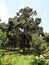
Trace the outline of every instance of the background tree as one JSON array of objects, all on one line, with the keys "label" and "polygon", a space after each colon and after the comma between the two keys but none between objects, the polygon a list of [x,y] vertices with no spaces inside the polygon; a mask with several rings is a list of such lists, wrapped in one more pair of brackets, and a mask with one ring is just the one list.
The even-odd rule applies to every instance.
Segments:
[{"label": "background tree", "polygon": [[[16,35],[17,37],[16,32],[17,29],[14,29],[15,27],[13,23],[13,22],[12,18],[9,18],[8,24],[5,24],[5,25],[1,23],[0,26],[0,28],[4,34],[5,31],[6,35],[6,41],[3,43],[7,45],[5,46],[8,47],[13,48],[11,47],[15,48],[16,46],[16,38],[17,40]],[[5,39],[5,38],[4,37],[4,39]]]},{"label": "background tree", "polygon": [[6,44],[5,43],[7,36],[6,37],[6,32],[4,31],[6,27],[6,24],[4,23],[0,23],[0,29],[1,27],[0,32],[0,48],[3,48],[4,49]]},{"label": "background tree", "polygon": [[[35,18],[37,17],[34,18],[35,15],[36,17],[37,13],[37,12],[33,10],[33,9],[29,7],[26,7],[21,9],[20,8],[19,12],[17,12],[15,17],[11,18],[9,18],[8,23],[4,25],[1,25],[2,23],[0,25],[0,29],[4,32],[6,33],[7,38],[6,42],[8,47],[13,48],[14,48],[18,45],[20,48],[21,50],[22,48],[23,52],[25,52],[25,48],[29,48],[27,49],[29,50],[31,46],[30,42],[32,42],[32,44],[35,52],[35,48],[37,51],[38,49],[39,51],[36,53],[39,55],[40,55],[40,51],[41,51],[44,51],[42,50],[44,48],[45,49],[45,47],[44,47],[42,47],[43,48],[41,49],[39,50],[39,49],[40,46],[41,48],[42,43],[43,45],[44,46],[44,42],[46,44],[44,41],[42,37],[44,36],[43,28],[38,25],[41,23],[41,18]],[[36,48],[37,46],[38,48]],[[36,36],[36,34],[37,34],[37,35]],[[35,37],[34,38],[34,36],[35,36]],[[37,38],[37,39],[36,40],[36,38]],[[41,40],[41,38],[42,38],[42,39]],[[37,45],[36,46],[36,44],[37,44]],[[35,44],[35,47],[34,46]]]},{"label": "background tree", "polygon": [[44,36],[44,40],[46,41],[47,45],[46,53],[49,53],[49,33],[45,33]]},{"label": "background tree", "polygon": [[47,48],[47,44],[43,37],[39,37],[39,36],[36,32],[32,37],[32,41],[33,53],[34,51],[35,55],[38,55],[38,57],[42,54],[44,54]]},{"label": "background tree", "polygon": [[[18,25],[18,29],[21,31],[20,36],[21,37],[20,44],[20,48],[22,45],[23,51],[25,51],[25,47],[28,47],[29,50],[30,46],[30,41],[32,40],[32,36],[35,32],[39,34],[39,35],[43,34],[43,28],[38,26],[41,22],[41,18],[35,18],[34,20],[34,16],[38,15],[36,14],[38,13],[31,8],[27,7],[24,8],[19,10],[20,11],[16,14],[18,15],[14,17],[14,22],[15,20],[17,27]],[[16,21],[17,21],[18,22],[16,22]]]}]

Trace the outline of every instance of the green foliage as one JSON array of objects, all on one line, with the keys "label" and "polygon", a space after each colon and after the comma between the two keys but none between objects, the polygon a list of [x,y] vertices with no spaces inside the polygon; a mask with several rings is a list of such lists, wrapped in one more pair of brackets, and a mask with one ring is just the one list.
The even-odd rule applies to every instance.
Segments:
[{"label": "green foliage", "polygon": [[46,65],[49,65],[49,59],[46,59]]},{"label": "green foliage", "polygon": [[44,39],[43,41],[43,37],[39,37],[39,36],[36,32],[32,37],[32,46],[34,50],[34,52],[37,56],[38,55],[45,53],[47,47],[47,43],[46,43]]},{"label": "green foliage", "polygon": [[6,44],[5,45],[6,38],[7,40],[6,32],[3,33],[1,30],[0,35],[0,48],[4,49]]},{"label": "green foliage", "polygon": [[[47,43],[49,43],[49,33],[45,33],[45,35],[44,39],[45,39]],[[49,45],[49,44],[48,44],[48,45]]]},{"label": "green foliage", "polygon": [[10,60],[9,55],[4,55],[4,57],[2,57],[2,65],[12,65]]},{"label": "green foliage", "polygon": [[2,62],[0,57],[0,65],[2,65]]},{"label": "green foliage", "polygon": [[2,59],[2,64],[4,65],[8,64],[6,65],[32,65],[30,64],[35,57],[35,56],[31,54],[32,55],[27,54],[27,55],[15,54],[11,54],[13,55],[5,55]]},{"label": "green foliage", "polygon": [[2,65],[45,65],[49,64],[49,59],[46,59],[42,57],[35,58],[37,57],[32,54],[28,54],[24,55],[20,54],[11,54],[13,55],[7,54],[9,55],[3,55],[5,56],[1,58]]},{"label": "green foliage", "polygon": [[2,57],[4,56],[4,52],[1,48],[0,50],[0,65],[4,65],[2,63]]},{"label": "green foliage", "polygon": [[41,18],[37,18],[36,16],[35,18],[33,17],[37,15],[37,12],[31,8],[30,7],[26,7],[22,9],[21,9],[17,12],[16,16],[12,17],[14,18],[10,18],[9,17],[8,22],[7,24],[3,23],[0,23],[0,32],[1,30],[0,37],[0,48],[5,49],[6,48],[13,49],[14,47],[14,51],[16,47],[18,47],[23,50],[24,53],[26,50],[25,51],[26,47],[29,51],[32,46],[33,49],[33,53],[34,51],[35,55],[39,55],[45,53],[45,49],[47,53],[48,49],[49,51],[49,40],[48,42],[49,38],[49,35],[44,34],[46,35],[44,36],[43,28],[38,25],[41,23]]},{"label": "green foliage", "polygon": [[45,59],[43,58],[37,58],[39,59],[35,59],[32,63],[32,65],[46,65]]},{"label": "green foliage", "polygon": [[4,57],[4,52],[1,48],[0,50],[0,59],[3,55]]}]

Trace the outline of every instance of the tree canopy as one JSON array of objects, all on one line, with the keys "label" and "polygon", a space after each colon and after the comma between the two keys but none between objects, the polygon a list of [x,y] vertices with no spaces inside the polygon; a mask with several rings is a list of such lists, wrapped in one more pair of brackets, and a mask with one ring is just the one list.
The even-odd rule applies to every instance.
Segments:
[{"label": "tree canopy", "polygon": [[[43,27],[40,27],[39,24],[41,23],[41,18],[37,18],[36,16],[37,16],[37,13],[36,10],[34,10],[31,8],[30,7],[26,7],[19,10],[19,11],[16,13],[16,16],[14,16],[13,18],[10,18],[8,19],[8,23],[6,24],[5,23],[0,23],[0,29],[3,35],[5,33],[6,34],[1,37],[1,34],[0,37],[1,37],[1,39],[0,40],[2,40],[2,38],[5,39],[4,42],[2,43],[6,47],[14,48],[15,49],[16,47],[20,47],[20,49],[22,49],[24,53],[26,48],[28,48],[29,51],[31,47],[33,47],[33,49],[37,55],[39,55],[44,52],[43,51],[45,51],[45,49],[47,48],[47,44],[46,44],[46,41],[48,42],[48,40],[49,39],[47,35],[45,39],[45,35],[44,36]],[[34,18],[35,15],[35,18]],[[45,40],[47,40],[45,41]],[[4,43],[4,44],[3,43]]]}]

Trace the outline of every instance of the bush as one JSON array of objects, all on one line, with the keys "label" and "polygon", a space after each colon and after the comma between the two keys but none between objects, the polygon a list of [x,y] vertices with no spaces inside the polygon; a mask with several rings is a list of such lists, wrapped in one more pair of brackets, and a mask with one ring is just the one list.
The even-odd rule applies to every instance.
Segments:
[{"label": "bush", "polygon": [[12,65],[10,59],[9,55],[5,55],[2,59],[2,65]]},{"label": "bush", "polygon": [[46,62],[44,58],[37,58],[39,59],[34,59],[34,62],[33,60],[32,65],[46,65]]},{"label": "bush", "polygon": [[2,65],[2,62],[0,57],[0,65]]},{"label": "bush", "polygon": [[1,48],[0,51],[0,65],[3,65],[1,60],[2,58],[3,55],[4,57],[4,52]]},{"label": "bush", "polygon": [[45,65],[45,59],[41,58],[40,58],[37,60],[37,64],[40,65]]},{"label": "bush", "polygon": [[1,48],[0,51],[0,58],[2,55],[3,57],[5,53],[4,52]]},{"label": "bush", "polygon": [[46,65],[49,65],[49,59],[46,59]]}]

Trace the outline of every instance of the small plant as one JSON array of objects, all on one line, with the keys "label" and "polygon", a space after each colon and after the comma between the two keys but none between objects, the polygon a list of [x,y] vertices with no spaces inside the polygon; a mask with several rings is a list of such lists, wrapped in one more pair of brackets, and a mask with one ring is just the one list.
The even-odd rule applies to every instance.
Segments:
[{"label": "small plant", "polygon": [[40,58],[37,60],[37,64],[40,65],[45,65],[45,59],[41,58]]},{"label": "small plant", "polygon": [[1,48],[0,50],[0,57],[3,56],[4,56],[4,52]]},{"label": "small plant", "polygon": [[0,65],[2,65],[2,62],[0,57]]},{"label": "small plant", "polygon": [[49,65],[49,59],[46,59],[46,65]]},{"label": "small plant", "polygon": [[40,56],[37,60],[37,58],[35,59],[34,60],[32,65],[46,65],[46,62],[44,58],[40,58]]}]

